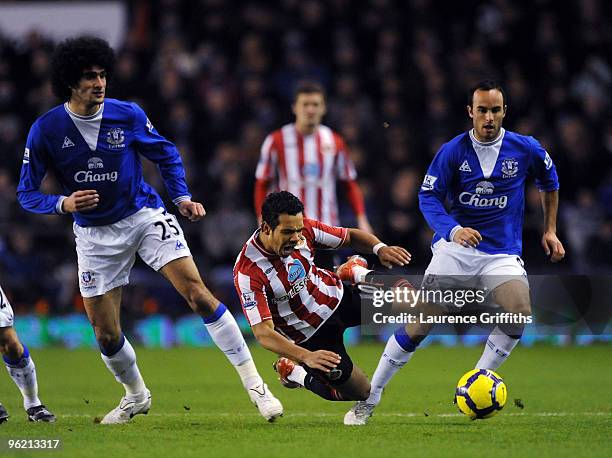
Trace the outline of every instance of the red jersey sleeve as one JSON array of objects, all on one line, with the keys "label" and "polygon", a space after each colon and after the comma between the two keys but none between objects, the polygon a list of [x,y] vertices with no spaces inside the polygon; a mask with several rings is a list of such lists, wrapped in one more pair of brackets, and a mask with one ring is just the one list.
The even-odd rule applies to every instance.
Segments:
[{"label": "red jersey sleeve", "polygon": [[315,248],[322,249],[337,249],[342,245],[346,238],[349,230],[346,228],[334,226],[330,226],[319,221],[310,219],[304,219],[304,235],[311,243]]},{"label": "red jersey sleeve", "polygon": [[276,178],[277,160],[277,154],[274,137],[274,133],[267,135],[261,147],[260,155],[255,174],[256,180],[254,190],[254,200],[255,214],[259,217],[261,213],[261,208],[266,196],[269,191],[270,183]]},{"label": "red jersey sleeve", "polygon": [[257,180],[272,180],[275,176],[275,172],[277,160],[277,156],[273,134],[269,134],[265,139],[261,147],[260,156],[257,166],[255,176]]},{"label": "red jersey sleeve", "polygon": [[247,269],[242,269],[238,268],[235,273],[234,280],[235,287],[238,294],[243,311],[251,327],[255,325],[272,318],[268,303],[264,285],[254,274]]}]

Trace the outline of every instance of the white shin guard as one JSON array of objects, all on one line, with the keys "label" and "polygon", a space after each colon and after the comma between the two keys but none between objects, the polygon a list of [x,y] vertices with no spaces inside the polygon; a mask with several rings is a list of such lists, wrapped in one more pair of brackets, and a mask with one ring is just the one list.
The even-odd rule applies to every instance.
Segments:
[{"label": "white shin guard", "polygon": [[25,410],[43,404],[38,397],[38,390],[36,368],[33,360],[30,356],[26,346],[24,346],[24,353],[20,359],[16,362],[10,362],[5,359],[5,364],[9,374],[22,394],[23,398],[23,403]]},{"label": "white shin guard", "polygon": [[501,365],[509,356],[512,351],[518,343],[519,339],[512,338],[501,331],[499,327],[495,327],[488,338],[482,355],[476,366],[477,369],[497,370]]},{"label": "white shin guard", "polygon": [[371,381],[371,387],[370,394],[366,402],[377,406],[380,401],[384,387],[388,384],[391,379],[410,359],[414,352],[409,352],[403,349],[397,342],[395,335],[391,335],[386,345],[377,367]]},{"label": "white shin guard", "polygon": [[126,391],[126,395],[131,396],[136,396],[144,394],[146,387],[137,365],[136,356],[134,349],[125,337],[123,345],[115,354],[109,356],[101,354],[102,359],[108,368],[115,377],[117,381],[123,385]]}]

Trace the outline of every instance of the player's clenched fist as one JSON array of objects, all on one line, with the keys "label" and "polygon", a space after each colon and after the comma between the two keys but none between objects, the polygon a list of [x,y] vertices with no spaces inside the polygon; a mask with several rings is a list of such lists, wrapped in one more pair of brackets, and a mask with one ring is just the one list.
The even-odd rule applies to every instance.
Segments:
[{"label": "player's clenched fist", "polygon": [[201,203],[191,201],[190,199],[185,201],[181,201],[178,205],[179,211],[183,216],[188,218],[190,221],[194,222],[200,220],[206,213],[205,209]]},{"label": "player's clenched fist", "polygon": [[307,356],[303,358],[303,363],[313,369],[317,369],[327,373],[328,372],[336,367],[340,363],[341,357],[337,354],[333,352],[325,350],[318,350],[313,352],[309,352]]},{"label": "player's clenched fist", "polygon": [[82,190],[73,192],[70,196],[63,200],[62,205],[62,211],[70,213],[87,211],[96,208],[99,202],[99,193],[95,190]]},{"label": "player's clenched fist", "polygon": [[551,262],[557,262],[563,259],[565,255],[565,251],[563,246],[557,237],[555,233],[551,232],[545,232],[542,238],[541,243],[544,249],[547,256],[551,256]]},{"label": "player's clenched fist", "polygon": [[458,230],[453,237],[453,241],[463,246],[470,247],[475,247],[482,241],[482,237],[480,233],[476,230],[468,227],[469,228],[462,228]]}]

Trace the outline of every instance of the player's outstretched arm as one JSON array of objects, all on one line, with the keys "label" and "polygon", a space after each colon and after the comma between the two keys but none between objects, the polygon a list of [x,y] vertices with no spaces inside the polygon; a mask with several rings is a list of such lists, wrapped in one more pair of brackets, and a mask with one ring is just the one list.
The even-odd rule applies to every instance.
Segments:
[{"label": "player's outstretched arm", "polygon": [[411,260],[411,254],[405,248],[397,246],[388,246],[382,242],[374,235],[360,229],[349,228],[347,236],[342,246],[348,246],[363,254],[369,254],[373,253],[377,255],[382,265],[386,267],[390,268],[394,265],[401,266],[407,265]]},{"label": "player's outstretched arm", "polygon": [[190,201],[192,200],[184,200],[178,203],[178,207],[179,211],[184,217],[188,218],[191,222],[195,222],[199,220],[206,215],[206,211],[201,203]]},{"label": "player's outstretched arm", "polygon": [[551,262],[557,262],[563,259],[565,255],[565,251],[563,246],[556,234],[556,224],[559,200],[558,190],[553,191],[543,191],[540,193],[542,206],[544,215],[544,233],[541,240],[542,246],[547,256],[551,256]]},{"label": "player's outstretched arm", "polygon": [[296,345],[279,333],[274,330],[272,320],[266,320],[252,326],[253,333],[258,341],[264,348],[277,354],[288,358],[296,362],[305,364],[311,368],[320,370],[324,372],[329,372],[337,366],[340,362],[341,357],[337,354],[333,352],[325,350],[319,350],[312,352]]}]

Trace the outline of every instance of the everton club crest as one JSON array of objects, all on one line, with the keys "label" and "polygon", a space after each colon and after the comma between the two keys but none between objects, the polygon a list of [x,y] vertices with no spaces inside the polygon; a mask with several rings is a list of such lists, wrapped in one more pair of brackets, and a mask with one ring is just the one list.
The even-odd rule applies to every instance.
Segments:
[{"label": "everton club crest", "polygon": [[119,149],[125,147],[124,140],[125,142],[125,137],[123,129],[119,128],[113,128],[108,131],[107,136],[107,141],[109,145],[109,148],[114,149]]},{"label": "everton club crest", "polygon": [[502,168],[503,178],[512,178],[517,176],[518,170],[518,160],[512,158],[502,160]]}]

